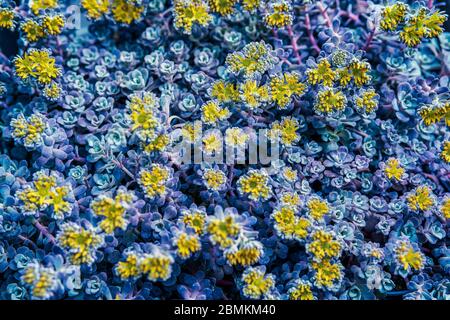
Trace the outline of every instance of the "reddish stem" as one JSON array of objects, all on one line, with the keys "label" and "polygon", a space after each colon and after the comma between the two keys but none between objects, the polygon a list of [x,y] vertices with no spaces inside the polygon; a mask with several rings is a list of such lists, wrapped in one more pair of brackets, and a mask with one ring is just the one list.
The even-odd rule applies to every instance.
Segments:
[{"label": "reddish stem", "polygon": [[317,4],[318,7],[328,27],[334,31],[333,29],[332,22],[328,14],[321,1],[320,0]]},{"label": "reddish stem", "polygon": [[374,28],[370,33],[362,50],[367,51],[373,39],[376,32],[376,27],[374,27]]},{"label": "reddish stem", "polygon": [[312,45],[314,50],[318,53],[320,53],[320,49],[314,36],[311,29],[311,26],[309,14],[306,14],[305,19],[305,24],[308,36],[309,39]]},{"label": "reddish stem", "polygon": [[303,64],[302,63],[301,57],[299,53],[299,50],[297,44],[297,38],[294,36],[293,31],[291,25],[287,26],[288,35],[291,40],[291,44],[293,49],[294,54],[296,57],[299,65]]},{"label": "reddish stem", "polygon": [[433,2],[435,1],[431,0],[428,0],[427,7],[430,9],[432,9],[434,4]]}]

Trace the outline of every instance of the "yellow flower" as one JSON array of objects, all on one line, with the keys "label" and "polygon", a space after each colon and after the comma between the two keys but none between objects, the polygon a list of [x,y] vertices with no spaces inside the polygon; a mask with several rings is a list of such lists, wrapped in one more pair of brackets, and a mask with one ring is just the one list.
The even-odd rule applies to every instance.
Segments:
[{"label": "yellow flower", "polygon": [[292,24],[293,18],[291,12],[292,9],[288,2],[284,1],[278,1],[269,5],[269,10],[265,16],[265,22],[271,27],[278,27],[278,28],[287,26]]},{"label": "yellow flower", "polygon": [[214,130],[216,131],[209,132],[205,134],[202,140],[203,144],[203,149],[206,154],[211,155],[214,153],[218,153],[222,151],[223,145],[222,137],[219,131]]},{"label": "yellow flower", "polygon": [[128,253],[126,259],[127,260],[118,262],[116,269],[117,272],[120,277],[120,278],[125,279],[138,277],[140,274],[139,265],[139,258],[136,254],[132,253],[129,254]]},{"label": "yellow flower", "polygon": [[385,7],[382,12],[382,19],[380,22],[380,26],[383,30],[388,31],[395,31],[400,23],[404,22],[406,15],[408,7],[406,4],[400,2],[390,6]]},{"label": "yellow flower", "polygon": [[410,270],[408,269],[418,270],[422,269],[424,265],[424,258],[423,254],[419,251],[415,251],[414,249],[408,241],[402,241],[395,247],[395,253],[399,263],[400,263],[404,270]]},{"label": "yellow flower", "polygon": [[111,11],[113,15],[114,21],[121,23],[130,24],[140,19],[144,11],[144,6],[140,6],[137,1],[127,0],[113,0]]},{"label": "yellow flower", "polygon": [[419,186],[416,190],[407,197],[408,205],[411,210],[417,211],[421,210],[422,211],[426,211],[432,208],[435,202],[433,196],[431,189],[427,186]]},{"label": "yellow flower", "polygon": [[339,256],[341,250],[341,246],[339,242],[333,239],[333,235],[331,233],[320,230],[312,234],[313,241],[307,245],[307,251],[313,255],[315,260],[319,261],[325,258],[327,259],[331,258],[335,258]]},{"label": "yellow flower", "polygon": [[0,28],[14,29],[14,25],[15,25],[14,21],[15,15],[13,10],[6,8],[0,8]]},{"label": "yellow flower", "polygon": [[32,0],[31,3],[30,7],[35,15],[38,15],[40,10],[53,9],[57,7],[58,5],[58,1],[56,0]]},{"label": "yellow flower", "polygon": [[239,243],[239,245],[233,246],[228,249],[224,251],[224,255],[230,265],[233,266],[239,265],[244,267],[252,265],[258,262],[263,253],[263,248],[261,243],[256,241],[247,241],[249,242]]},{"label": "yellow flower", "polygon": [[238,0],[208,0],[210,6],[212,10],[212,12],[218,13],[223,16],[231,14],[234,10],[234,7]]},{"label": "yellow flower", "polygon": [[386,175],[389,179],[393,179],[394,178],[397,180],[401,180],[401,179],[405,172],[405,169],[401,166],[399,161],[397,159],[393,158],[389,158],[387,162],[386,163],[384,171]]},{"label": "yellow flower", "polygon": [[269,176],[263,171],[251,170],[245,175],[240,177],[237,183],[239,191],[244,194],[248,194],[249,198],[254,201],[265,200],[269,199],[271,195],[271,189],[269,185]]},{"label": "yellow flower", "polygon": [[32,262],[27,265],[21,278],[24,283],[30,287],[30,292],[34,298],[39,299],[48,299],[52,297],[53,291],[57,288],[58,284],[58,278],[56,273],[54,269],[50,268],[44,267],[36,262]]},{"label": "yellow flower", "polygon": [[361,86],[368,83],[370,81],[370,77],[368,73],[371,69],[370,64],[366,62],[360,61],[359,61],[355,59],[349,64],[348,68],[349,72],[352,76],[354,81],[357,86]]},{"label": "yellow flower", "polygon": [[177,253],[181,258],[186,259],[196,252],[200,251],[201,247],[201,244],[199,238],[197,234],[193,234],[191,235],[184,232],[182,232],[175,240],[175,245],[177,249]]},{"label": "yellow flower", "polygon": [[65,23],[64,17],[61,15],[57,15],[53,16],[45,16],[42,20],[42,27],[45,31],[47,33],[51,35],[57,35],[61,33]]},{"label": "yellow flower", "polygon": [[271,128],[268,133],[269,138],[273,141],[280,139],[281,143],[284,145],[290,146],[299,141],[300,137],[297,131],[299,127],[298,121],[294,118],[290,117],[284,117],[281,122],[276,121],[272,123]]},{"label": "yellow flower", "polygon": [[228,68],[233,74],[238,74],[242,72],[245,78],[250,78],[258,74],[261,74],[270,69],[278,60],[270,46],[263,41],[258,42],[252,42],[246,45],[241,51],[230,54],[227,56],[226,61]]},{"label": "yellow flower", "polygon": [[450,197],[447,196],[442,202],[442,204],[440,208],[440,210],[442,214],[445,219],[450,219]]},{"label": "yellow flower", "polygon": [[103,243],[103,237],[95,232],[92,228],[85,228],[71,222],[69,222],[62,225],[57,237],[59,245],[66,250],[69,256],[71,263],[78,265],[85,264],[90,264],[94,262],[96,258],[96,251]]},{"label": "yellow flower", "polygon": [[36,79],[39,83],[44,84],[49,84],[50,82],[61,74],[61,70],[55,66],[55,59],[49,55],[51,54],[46,50],[35,50],[33,49],[23,55],[23,57],[17,57],[14,61],[15,66],[17,75],[22,79],[25,80],[31,77]]},{"label": "yellow flower", "polygon": [[201,132],[202,126],[200,121],[194,121],[196,122],[186,123],[182,128],[181,133],[184,139],[186,139],[188,142],[193,143],[198,140],[199,140],[202,135]]},{"label": "yellow flower", "polygon": [[17,118],[13,119],[10,124],[12,128],[12,135],[14,138],[23,139],[24,146],[32,148],[38,146],[42,144],[42,136],[46,128],[46,119],[42,115],[38,114],[33,114],[29,117],[25,118],[23,114],[19,114]]},{"label": "yellow flower", "polygon": [[123,190],[119,190],[115,198],[112,198],[106,195],[102,195],[98,198],[92,202],[91,207],[94,214],[103,218],[99,225],[102,230],[109,234],[114,232],[115,228],[126,229],[128,221],[125,217],[126,212],[133,200],[133,195]]},{"label": "yellow flower", "polygon": [[243,293],[246,297],[254,299],[259,299],[272,290],[275,284],[273,276],[263,274],[265,272],[258,268],[248,268],[243,274],[242,278],[243,284]]},{"label": "yellow flower", "polygon": [[321,220],[325,215],[329,213],[329,208],[328,203],[318,198],[314,198],[310,200],[309,200],[307,204],[308,209],[311,216],[314,220]]},{"label": "yellow flower", "polygon": [[329,259],[325,259],[320,261],[314,261],[310,264],[315,272],[315,276],[314,274],[316,284],[320,287],[331,288],[335,282],[342,278],[342,274],[341,265],[337,263],[331,263]]},{"label": "yellow flower", "polygon": [[280,77],[276,77],[272,79],[270,83],[271,91],[271,96],[272,100],[276,103],[279,108],[284,109],[288,106],[291,101],[293,96],[298,96],[302,95],[305,91],[306,85],[300,82],[298,74],[294,73],[285,73]]},{"label": "yellow flower", "polygon": [[249,135],[248,134],[244,132],[244,130],[238,127],[231,127],[233,128],[228,128],[225,133],[225,141],[227,146],[238,147],[244,147],[249,139]]},{"label": "yellow flower", "polygon": [[247,105],[249,109],[253,110],[257,108],[269,100],[269,92],[267,86],[258,86],[257,80],[248,80],[240,85],[240,96],[243,102]]},{"label": "yellow flower", "polygon": [[281,171],[281,174],[283,178],[289,182],[293,183],[297,181],[298,177],[298,175],[297,171],[289,167],[283,167]]},{"label": "yellow flower", "polygon": [[295,192],[292,192],[286,191],[282,193],[280,199],[280,203],[284,206],[289,206],[296,207],[300,206],[301,202],[299,195]]},{"label": "yellow flower", "polygon": [[314,296],[312,292],[311,285],[307,283],[301,282],[298,285],[288,290],[289,298],[291,300],[314,300]]},{"label": "yellow flower", "polygon": [[212,17],[209,12],[209,6],[205,1],[201,0],[174,0],[174,23],[176,28],[183,29],[185,33],[191,34],[192,28],[195,23],[196,23],[202,26],[207,26],[212,19]]},{"label": "yellow flower", "polygon": [[181,221],[187,226],[193,229],[197,234],[202,235],[204,231],[206,222],[206,214],[203,212],[199,210],[185,210],[187,211],[182,211]]},{"label": "yellow flower", "polygon": [[227,83],[223,80],[218,80],[212,85],[211,94],[212,97],[222,103],[226,103],[239,101],[239,93],[234,84],[230,83]]},{"label": "yellow flower", "polygon": [[374,89],[368,89],[370,90],[365,90],[361,95],[356,98],[355,103],[358,108],[359,109],[363,110],[368,113],[370,113],[374,111],[377,107],[378,106],[377,95]]},{"label": "yellow flower", "polygon": [[313,85],[321,83],[325,86],[331,86],[336,78],[336,72],[331,69],[331,65],[327,59],[323,59],[316,65],[318,66],[314,69],[308,69],[306,73],[308,78],[308,82]]},{"label": "yellow flower", "polygon": [[332,89],[326,89],[318,92],[317,102],[315,106],[318,111],[324,113],[330,113],[336,111],[340,111],[344,110],[347,102],[344,94],[340,91],[335,91]]},{"label": "yellow flower", "polygon": [[445,141],[443,144],[443,146],[441,154],[440,154],[442,159],[449,163],[450,163],[450,141]]},{"label": "yellow flower", "polygon": [[346,86],[350,83],[351,79],[352,78],[348,68],[346,67],[344,68],[339,69],[335,72],[337,72],[337,78],[341,86]]},{"label": "yellow flower", "polygon": [[139,267],[142,273],[147,274],[148,279],[151,281],[164,281],[170,278],[172,270],[172,265],[174,262],[174,260],[170,254],[157,251],[157,252],[151,254],[147,254],[142,257]]},{"label": "yellow flower", "polygon": [[227,178],[225,174],[220,170],[210,169],[206,169],[203,175],[203,177],[205,184],[207,188],[216,191],[222,189],[225,184],[227,180]]},{"label": "yellow flower", "polygon": [[136,132],[138,137],[142,140],[145,141],[153,140],[155,137],[155,132],[160,124],[159,119],[156,118],[155,114],[157,106],[157,99],[155,95],[149,92],[145,92],[142,94],[133,94],[130,98],[127,104],[130,113],[127,115],[130,120],[131,124],[131,131]]},{"label": "yellow flower", "polygon": [[242,6],[244,10],[251,12],[255,11],[260,5],[261,4],[261,0],[242,0]]},{"label": "yellow flower", "polygon": [[44,88],[43,93],[44,96],[48,99],[52,101],[56,101],[61,95],[62,94],[62,90],[61,86],[57,83],[56,82],[52,82]]},{"label": "yellow flower", "polygon": [[295,210],[293,206],[284,206],[277,210],[273,212],[272,217],[275,221],[275,228],[280,235],[285,239],[294,239],[301,240],[306,238],[308,234],[308,228],[310,227],[310,223],[307,219],[299,217],[295,215]]},{"label": "yellow flower", "polygon": [[216,125],[219,121],[223,121],[227,119],[231,114],[229,110],[226,108],[221,108],[217,102],[215,101],[209,101],[202,106],[202,121],[207,124],[214,125]]},{"label": "yellow flower", "polygon": [[87,14],[89,18],[96,19],[98,19],[103,15],[108,12],[109,8],[109,0],[81,0],[81,4],[84,9],[87,10]]},{"label": "yellow flower", "polygon": [[450,102],[447,102],[436,105],[430,105],[421,107],[418,112],[421,117],[426,125],[430,125],[439,122],[444,119],[447,126],[450,126]]},{"label": "yellow flower", "polygon": [[166,148],[170,141],[170,137],[166,134],[162,134],[160,135],[159,135],[152,141],[148,144],[144,146],[144,152],[149,153],[150,153],[154,151],[162,151]]},{"label": "yellow flower", "polygon": [[401,40],[408,46],[413,47],[419,44],[424,37],[429,38],[438,36],[442,31],[442,25],[446,20],[446,15],[442,14],[439,12],[428,13],[426,8],[420,8],[414,16],[409,19],[403,29],[399,35]]},{"label": "yellow flower", "polygon": [[208,222],[206,230],[210,235],[210,240],[212,244],[219,244],[220,248],[224,249],[232,245],[233,242],[241,230],[241,226],[237,223],[232,215],[227,215],[223,217],[211,217]]},{"label": "yellow flower", "polygon": [[170,176],[170,171],[166,168],[158,164],[153,164],[149,170],[145,169],[141,170],[139,176],[138,181],[143,188],[145,192],[147,197],[152,198],[165,195],[166,191],[166,184]]}]

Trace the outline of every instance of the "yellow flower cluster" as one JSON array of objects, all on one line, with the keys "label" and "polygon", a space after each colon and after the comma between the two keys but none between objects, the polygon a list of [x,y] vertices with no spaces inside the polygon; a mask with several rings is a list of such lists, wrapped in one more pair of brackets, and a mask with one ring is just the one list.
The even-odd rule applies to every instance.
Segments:
[{"label": "yellow flower cluster", "polygon": [[46,119],[41,115],[36,113],[26,118],[23,114],[19,114],[16,119],[12,119],[10,125],[12,129],[12,136],[17,139],[23,139],[24,146],[32,148],[41,145],[42,141],[42,136],[46,128]]},{"label": "yellow flower cluster", "polygon": [[420,8],[417,13],[408,20],[399,35],[400,39],[408,46],[412,47],[416,46],[421,43],[423,38],[432,38],[437,36],[442,33],[443,29],[442,28],[443,23],[446,21],[446,15],[439,12],[435,12],[431,13],[425,8]]},{"label": "yellow flower cluster", "polygon": [[238,1],[239,0],[208,0],[212,12],[217,13],[224,16],[233,13],[235,5]]},{"label": "yellow flower cluster", "polygon": [[270,275],[265,275],[264,271],[258,268],[249,268],[243,273],[242,277],[243,287],[242,291],[245,296],[252,299],[261,299],[273,289],[275,285],[274,277]]},{"label": "yellow flower cluster", "polygon": [[228,66],[228,70],[234,74],[243,74],[245,78],[251,78],[256,75],[261,74],[270,69],[278,60],[270,46],[263,41],[258,42],[252,42],[248,44],[240,51],[229,54],[226,59],[226,65]]},{"label": "yellow flower cluster", "polygon": [[447,126],[450,126],[450,101],[445,101],[447,102],[436,104],[438,105],[433,105],[423,106],[418,112],[421,117],[426,125],[429,125],[437,123],[443,120]]},{"label": "yellow flower cluster", "polygon": [[297,132],[299,125],[297,119],[290,117],[285,117],[280,121],[274,121],[272,124],[270,129],[268,133],[269,138],[273,141],[280,140],[283,145],[290,146],[299,141],[301,136]]},{"label": "yellow flower cluster", "polygon": [[212,19],[212,16],[209,12],[209,6],[207,2],[203,0],[174,0],[174,23],[176,28],[183,29],[184,33],[190,34],[192,30],[193,25],[196,24],[203,26],[207,26]]},{"label": "yellow flower cluster", "polygon": [[149,143],[143,147],[144,152],[149,153],[156,151],[162,151],[167,147],[170,142],[170,137],[166,134],[160,134],[153,140]]},{"label": "yellow flower cluster", "polygon": [[269,101],[270,97],[268,87],[264,85],[258,87],[258,82],[255,80],[248,80],[240,85],[240,95],[241,99],[251,111],[261,106],[265,102]]},{"label": "yellow flower cluster", "polygon": [[57,238],[59,245],[66,250],[69,256],[71,263],[78,265],[85,264],[90,264],[94,262],[96,258],[96,250],[105,243],[102,234],[97,234],[95,230],[91,227],[85,228],[72,222],[68,222],[61,225]]},{"label": "yellow flower cluster", "polygon": [[117,195],[113,198],[106,195],[101,195],[91,203],[91,208],[94,214],[97,216],[103,217],[103,220],[100,222],[99,227],[108,234],[113,233],[116,228],[125,229],[128,224],[128,221],[125,217],[126,212],[133,201],[134,195],[130,193],[123,189],[117,191]]},{"label": "yellow flower cluster", "polygon": [[218,122],[226,120],[231,114],[229,110],[227,108],[223,108],[219,106],[218,102],[214,101],[209,101],[202,106],[202,121],[206,124],[212,125],[216,125],[219,123]]},{"label": "yellow flower cluster", "polygon": [[61,74],[61,70],[55,64],[55,59],[51,57],[49,51],[45,50],[38,50],[32,49],[23,55],[22,57],[20,56],[14,59],[14,63],[16,70],[16,74],[23,80],[27,80],[31,78],[35,79],[41,84],[48,84],[57,77]]},{"label": "yellow flower cluster", "polygon": [[330,89],[326,89],[319,91],[316,104],[315,106],[318,111],[322,113],[331,113],[337,111],[341,111],[345,109],[347,102],[346,98],[342,91]]},{"label": "yellow flower cluster", "polygon": [[307,202],[307,206],[309,210],[309,213],[314,220],[322,220],[325,215],[329,213],[330,210],[328,205],[327,202],[318,198],[312,198]]},{"label": "yellow flower cluster", "polygon": [[221,217],[216,217],[214,216],[210,218],[207,224],[206,230],[210,235],[210,240],[212,244],[218,244],[221,249],[224,249],[230,247],[239,234],[241,230],[241,226],[236,222],[233,215],[228,215]]},{"label": "yellow flower cluster", "polygon": [[363,91],[355,100],[355,104],[359,110],[363,110],[367,113],[371,113],[371,112],[375,111],[378,105],[377,95],[374,89],[370,89]]},{"label": "yellow flower cluster", "polygon": [[389,158],[386,163],[385,166],[384,171],[388,179],[392,179],[401,180],[405,172],[405,169],[401,166],[399,161],[395,158]]},{"label": "yellow flower cluster", "polygon": [[13,29],[14,29],[15,23],[14,21],[15,15],[13,10],[6,8],[0,8],[0,28]]},{"label": "yellow flower cluster", "polygon": [[395,255],[397,260],[404,270],[411,270],[409,269],[417,270],[421,270],[424,266],[424,258],[423,254],[419,251],[415,251],[414,249],[408,241],[400,241],[396,246],[395,251]]},{"label": "yellow flower cluster", "polygon": [[341,244],[337,241],[333,239],[333,234],[325,231],[320,230],[315,232],[312,236],[313,241],[306,246],[307,251],[314,256],[314,260],[319,261],[323,259],[327,259],[336,258],[340,256],[341,248]]},{"label": "yellow flower cluster", "polygon": [[284,191],[281,195],[280,199],[280,203],[284,206],[291,206],[295,208],[299,207],[301,204],[300,196],[295,192]]},{"label": "yellow flower cluster", "polygon": [[414,211],[426,211],[430,209],[434,206],[435,202],[434,196],[430,187],[426,186],[419,186],[407,197],[408,205],[409,208]]},{"label": "yellow flower cluster", "polygon": [[269,8],[265,16],[265,21],[269,27],[274,27],[281,28],[292,24],[293,18],[291,12],[292,9],[290,5],[287,1],[282,0],[270,3]]},{"label": "yellow flower cluster", "polygon": [[249,135],[242,129],[238,127],[231,127],[233,128],[228,128],[225,133],[225,141],[227,146],[234,147],[244,147],[249,139]]},{"label": "yellow flower cluster", "polygon": [[57,219],[63,219],[65,214],[69,213],[72,209],[72,205],[69,203],[68,198],[72,189],[69,184],[58,186],[57,179],[54,175],[45,173],[44,171],[39,171],[34,175],[34,180],[31,185],[27,185],[23,190],[18,191],[17,196],[23,203],[24,210],[29,213],[33,213],[44,210],[51,207],[53,217]]},{"label": "yellow flower cluster", "polygon": [[55,9],[58,5],[58,1],[56,0],[32,0],[30,6],[31,9],[35,15],[38,15],[40,10],[53,9]]},{"label": "yellow flower cluster", "polygon": [[57,274],[53,269],[44,267],[35,262],[32,262],[27,265],[21,278],[26,285],[30,287],[33,298],[38,299],[47,299],[51,297],[53,293],[51,292],[56,289],[57,283]]},{"label": "yellow flower cluster", "polygon": [[315,299],[312,291],[311,284],[301,282],[294,287],[293,287],[288,290],[289,298],[291,300],[313,300]]},{"label": "yellow flower cluster", "polygon": [[98,19],[108,12],[109,10],[109,4],[110,0],[81,0],[81,4],[84,9],[87,10],[87,14],[89,18],[94,19]]},{"label": "yellow flower cluster", "polygon": [[392,31],[396,30],[399,24],[405,21],[406,16],[408,8],[408,6],[404,3],[399,2],[394,4],[390,6],[385,7],[382,12],[382,19],[380,22],[380,26],[382,30],[388,31]]},{"label": "yellow flower cluster", "polygon": [[118,262],[116,269],[117,274],[123,279],[134,278],[140,277],[142,275],[146,275],[150,281],[165,281],[171,276],[174,260],[172,256],[156,247],[155,246],[154,252],[138,254],[133,252],[128,252],[127,255],[126,260]]},{"label": "yellow flower cluster", "polygon": [[242,4],[241,4],[244,10],[251,12],[255,11],[261,4],[261,0],[242,0]]},{"label": "yellow flower cluster", "polygon": [[441,153],[440,155],[442,159],[449,163],[450,163],[450,141],[444,141]]},{"label": "yellow flower cluster", "polygon": [[285,73],[278,77],[272,78],[270,83],[271,93],[271,98],[277,105],[281,109],[285,109],[289,104],[292,100],[292,96],[299,96],[303,94],[306,89],[306,85],[300,82],[298,73]]},{"label": "yellow flower cluster", "polygon": [[213,83],[211,90],[211,97],[222,103],[236,102],[239,101],[239,92],[234,84],[225,82],[224,80],[218,80]]},{"label": "yellow flower cluster", "polygon": [[245,267],[252,265],[258,262],[261,257],[263,253],[263,248],[261,243],[257,241],[246,241],[244,242],[240,242],[236,245],[234,245],[225,251],[224,255],[230,265],[233,266],[239,265]]},{"label": "yellow flower cluster", "polygon": [[277,232],[285,239],[292,239],[301,240],[305,239],[308,235],[308,229],[311,225],[310,221],[305,218],[296,215],[296,209],[291,206],[284,206],[277,210],[272,213],[272,217],[275,221],[274,226]]},{"label": "yellow flower cluster", "polygon": [[240,177],[237,183],[238,185],[238,190],[243,194],[247,194],[250,199],[254,201],[266,200],[270,198],[271,194],[271,189],[269,185],[269,176],[264,171],[260,170],[251,170],[245,175]]},{"label": "yellow flower cluster", "polygon": [[147,197],[152,198],[165,195],[166,191],[166,184],[170,176],[170,171],[166,168],[158,164],[153,164],[148,170],[146,169],[141,170],[138,181],[145,191]]},{"label": "yellow flower cluster", "polygon": [[193,234],[189,234],[185,232],[180,232],[178,236],[174,239],[174,243],[176,248],[177,253],[182,259],[186,259],[190,257],[201,249],[201,245],[199,236],[195,233]]},{"label": "yellow flower cluster", "polygon": [[226,181],[227,183],[227,178],[224,172],[220,170],[216,169],[206,169],[203,174],[203,179],[205,184],[207,188],[216,191],[221,190],[225,185]]},{"label": "yellow flower cluster", "polygon": [[332,263],[329,259],[325,259],[318,261],[313,261],[311,264],[312,269],[316,272],[314,276],[316,285],[319,287],[331,288],[335,283],[341,279],[343,275],[342,272],[342,265],[338,263]]},{"label": "yellow flower cluster", "polygon": [[182,213],[180,220],[186,226],[193,229],[195,233],[201,235],[204,233],[206,224],[206,215],[203,211],[197,210],[183,210]]},{"label": "yellow flower cluster", "polygon": [[450,197],[448,196],[443,199],[442,204],[440,208],[440,210],[442,214],[445,219],[450,219]]},{"label": "yellow flower cluster", "polygon": [[325,86],[331,86],[336,78],[336,72],[332,70],[330,63],[327,59],[323,59],[318,62],[316,69],[307,69],[306,74],[308,78],[308,82],[313,85],[319,84],[323,84]]},{"label": "yellow flower cluster", "polygon": [[52,82],[44,88],[43,93],[44,96],[48,99],[52,101],[55,101],[61,96],[63,91],[61,87],[58,83],[54,82]]},{"label": "yellow flower cluster", "polygon": [[65,24],[64,16],[60,15],[56,15],[52,16],[45,16],[39,23],[36,21],[31,19],[27,20],[21,24],[21,29],[24,33],[26,38],[29,42],[35,42],[49,35],[57,35],[61,33]]},{"label": "yellow flower cluster", "polygon": [[157,111],[157,100],[156,96],[152,93],[148,92],[143,92],[145,93],[131,95],[127,104],[129,111],[128,117],[131,123],[131,131],[136,133],[139,138],[143,141],[153,141],[155,138],[156,130],[160,124],[158,118],[154,115]]}]

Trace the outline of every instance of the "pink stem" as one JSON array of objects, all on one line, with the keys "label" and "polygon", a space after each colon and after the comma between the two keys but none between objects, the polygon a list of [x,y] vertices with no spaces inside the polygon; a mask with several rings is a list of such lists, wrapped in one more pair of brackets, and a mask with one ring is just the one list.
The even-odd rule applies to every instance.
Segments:
[{"label": "pink stem", "polygon": [[431,0],[428,0],[427,7],[430,9],[432,9],[434,4],[432,3],[435,1]]},{"label": "pink stem", "polygon": [[297,44],[297,38],[294,36],[293,31],[291,25],[287,26],[288,35],[291,40],[291,44],[293,48],[294,54],[296,57],[299,65],[303,64],[302,63],[302,61]]},{"label": "pink stem", "polygon": [[364,51],[367,51],[373,39],[376,32],[376,27],[374,27],[374,28],[370,33],[363,48]]},{"label": "pink stem", "polygon": [[317,5],[328,27],[333,30],[332,26],[332,22],[325,8],[324,7],[322,2],[321,1],[317,3]]},{"label": "pink stem", "polygon": [[320,49],[314,36],[311,29],[311,26],[309,14],[306,14],[305,19],[305,24],[308,36],[310,41],[312,45],[314,50],[318,53],[320,53]]}]

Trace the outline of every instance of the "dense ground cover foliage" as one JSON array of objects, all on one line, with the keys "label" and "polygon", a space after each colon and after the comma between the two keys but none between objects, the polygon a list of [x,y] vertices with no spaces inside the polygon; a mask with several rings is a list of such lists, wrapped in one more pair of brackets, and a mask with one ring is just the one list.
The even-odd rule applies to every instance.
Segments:
[{"label": "dense ground cover foliage", "polygon": [[[246,0],[84,0],[80,2],[51,0],[12,1],[0,0],[0,29],[18,32],[19,53],[13,58],[0,53],[0,291],[2,299],[402,299],[450,299],[450,251],[448,241],[450,210],[450,104],[449,85],[450,63],[450,34],[444,31],[446,5],[436,1]],[[215,158],[224,145],[236,152],[244,150],[256,140],[254,132],[258,130],[279,152],[270,163],[219,161]],[[182,163],[176,148],[180,139],[198,147],[203,153],[203,161]]]}]

